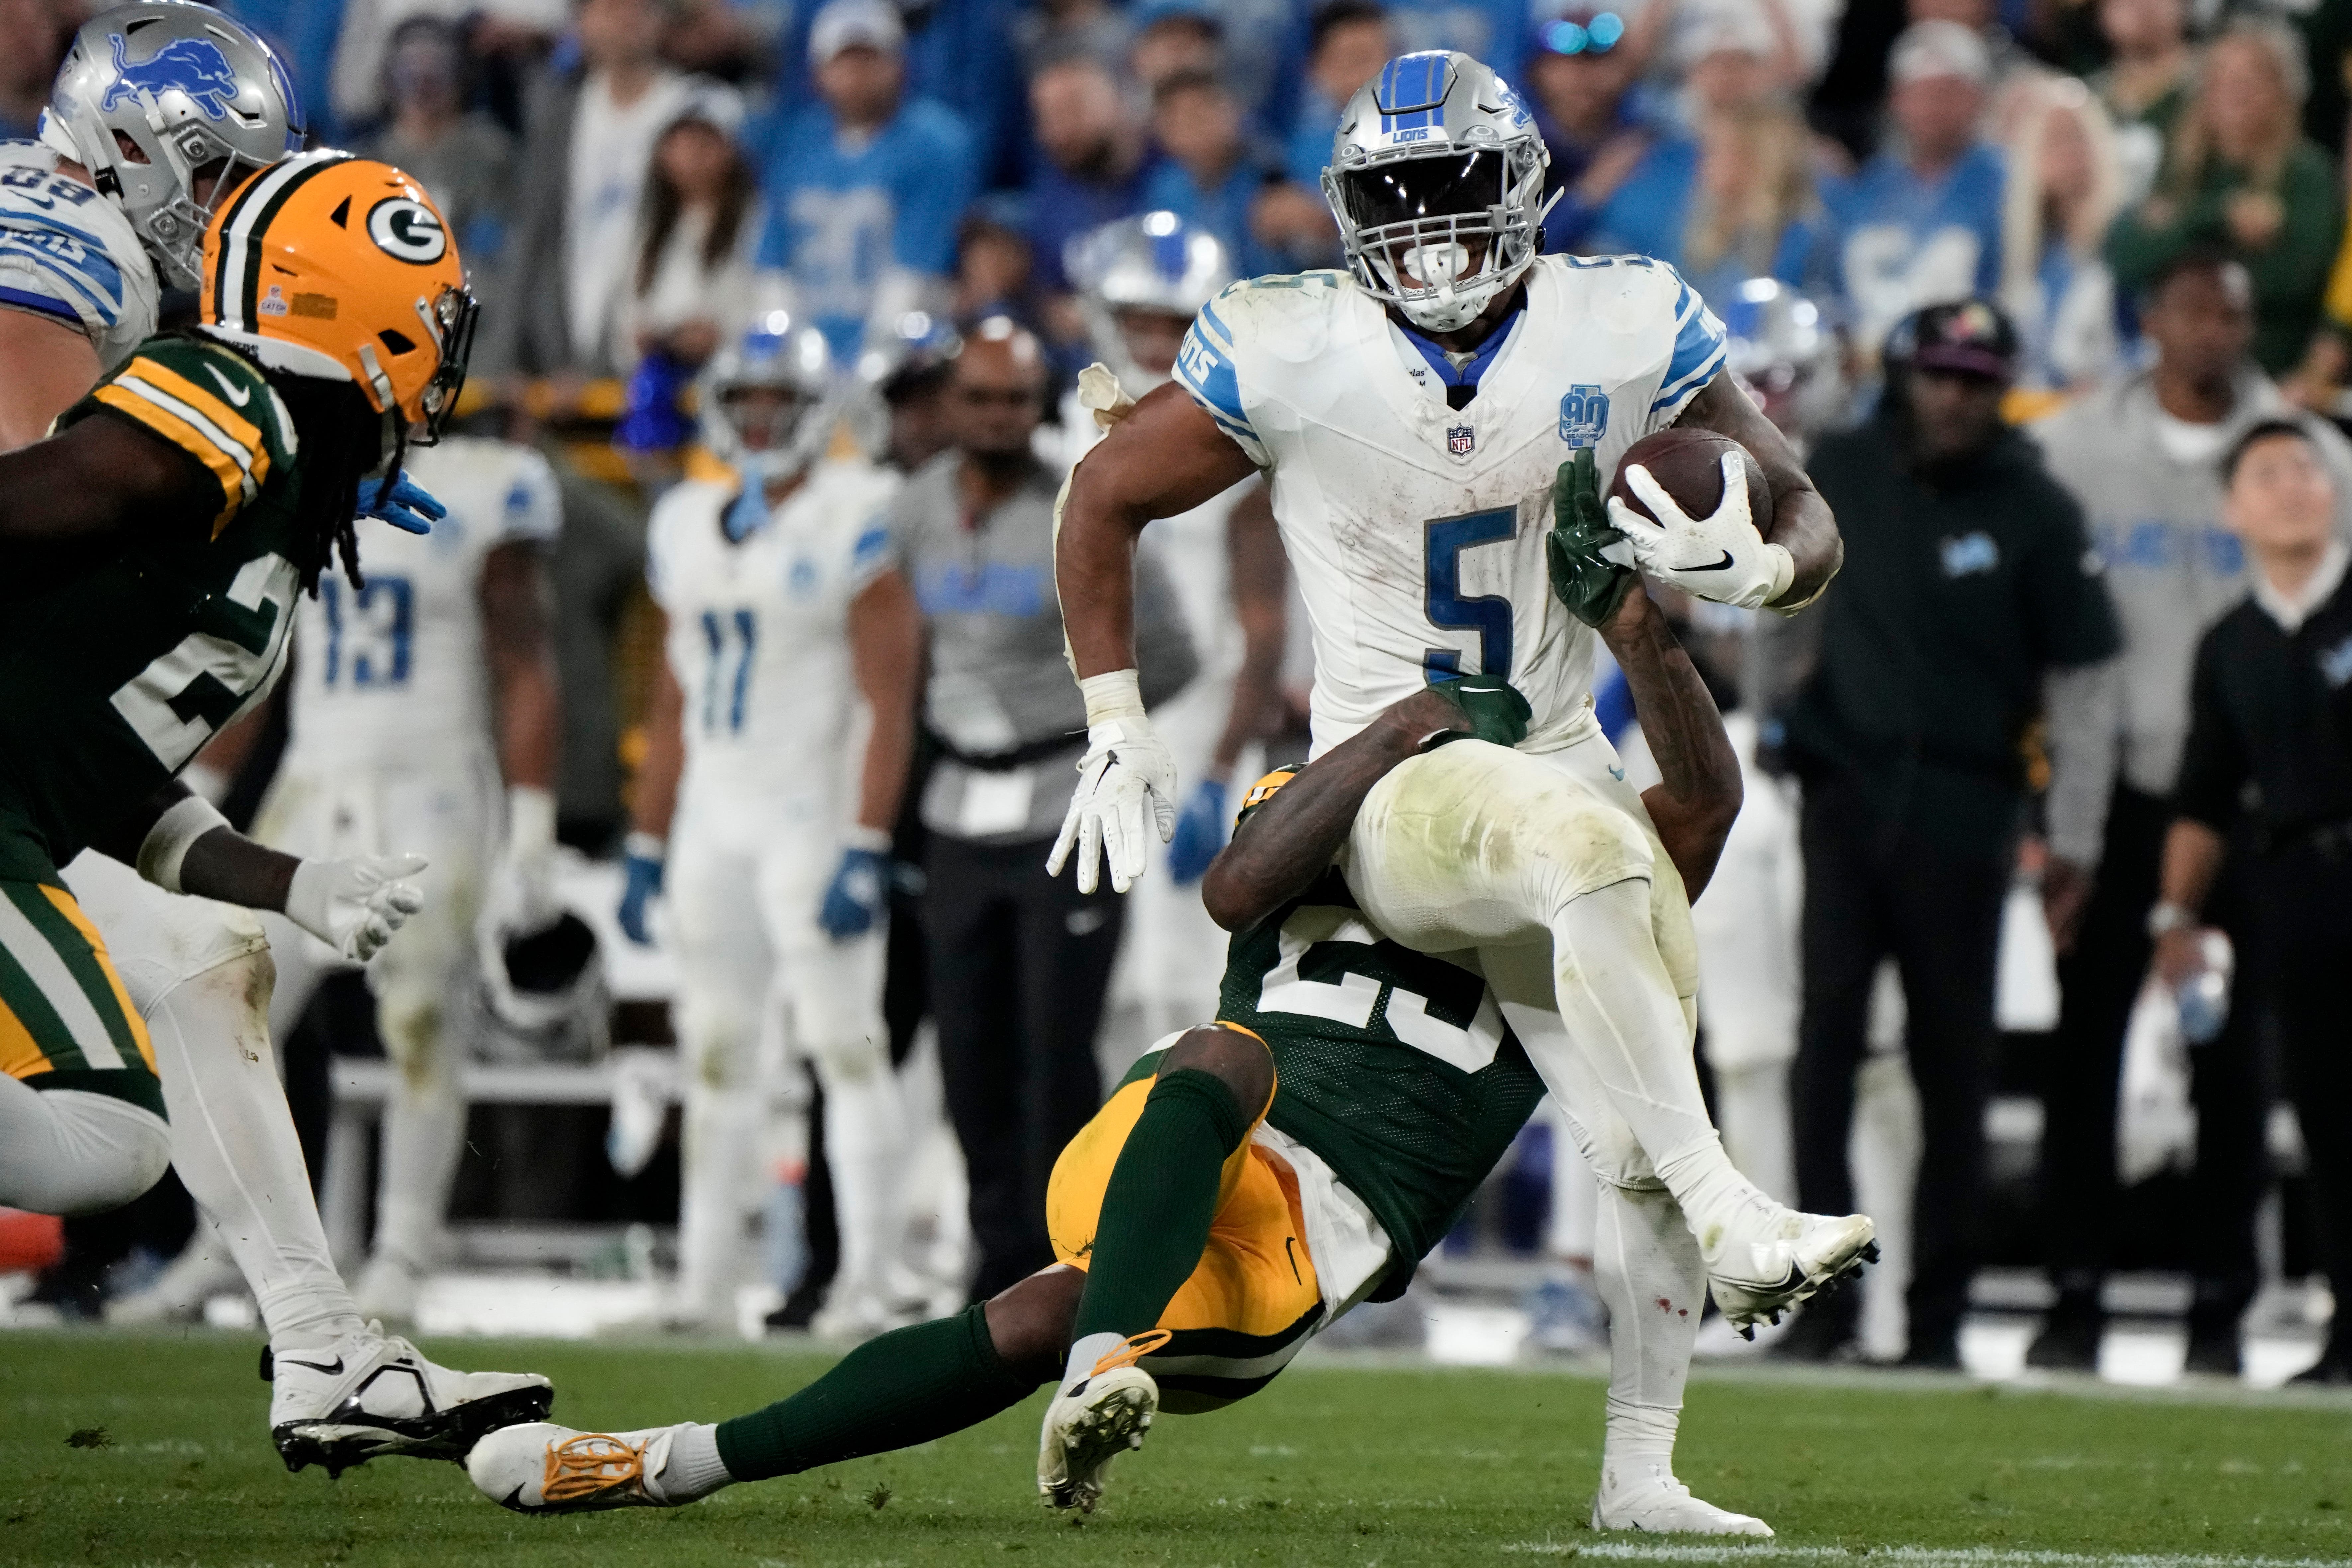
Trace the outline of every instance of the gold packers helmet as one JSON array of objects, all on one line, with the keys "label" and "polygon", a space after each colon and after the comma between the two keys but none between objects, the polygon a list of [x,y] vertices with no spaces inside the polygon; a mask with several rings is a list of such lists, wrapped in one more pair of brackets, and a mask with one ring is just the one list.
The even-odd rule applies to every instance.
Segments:
[{"label": "gold packers helmet", "polygon": [[477,310],[446,223],[417,184],[395,167],[341,152],[320,151],[294,156],[249,178],[218,213],[205,234],[202,320],[207,331],[245,347],[266,365],[295,374],[355,382],[379,413],[397,412],[419,444],[437,439],[465,379]]}]

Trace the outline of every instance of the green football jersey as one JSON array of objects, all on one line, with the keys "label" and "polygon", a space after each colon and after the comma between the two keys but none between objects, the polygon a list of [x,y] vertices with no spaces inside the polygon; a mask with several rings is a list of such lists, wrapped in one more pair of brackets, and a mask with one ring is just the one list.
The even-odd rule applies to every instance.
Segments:
[{"label": "green football jersey", "polygon": [[219,489],[214,514],[139,526],[97,548],[63,554],[0,588],[0,878],[55,882],[58,868],[127,816],[266,689],[284,666],[297,592],[297,438],[289,414],[260,370],[227,345],[173,334],[147,340],[128,362],[59,418],[60,428],[101,413],[126,418],[187,454]]},{"label": "green football jersey", "polygon": [[[1379,1219],[1393,1245],[1396,1263],[1380,1293],[1384,1300],[1400,1291],[1418,1261],[1444,1236],[1536,1109],[1546,1089],[1479,974],[1448,960],[1413,952],[1384,938],[1366,923],[1339,869],[1332,868],[1302,896],[1231,941],[1218,1016],[1259,1034],[1274,1055],[1278,1085],[1268,1121],[1321,1156]],[[1253,792],[1253,805],[1273,792]]]}]

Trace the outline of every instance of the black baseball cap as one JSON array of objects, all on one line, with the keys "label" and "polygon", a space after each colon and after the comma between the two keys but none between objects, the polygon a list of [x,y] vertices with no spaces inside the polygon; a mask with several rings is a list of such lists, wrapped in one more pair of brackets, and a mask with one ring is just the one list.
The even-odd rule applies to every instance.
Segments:
[{"label": "black baseball cap", "polygon": [[1883,358],[1891,365],[1977,376],[2003,383],[2015,380],[2021,350],[2016,328],[1998,304],[1981,298],[1933,305],[1916,311],[1895,327],[1886,342]]}]

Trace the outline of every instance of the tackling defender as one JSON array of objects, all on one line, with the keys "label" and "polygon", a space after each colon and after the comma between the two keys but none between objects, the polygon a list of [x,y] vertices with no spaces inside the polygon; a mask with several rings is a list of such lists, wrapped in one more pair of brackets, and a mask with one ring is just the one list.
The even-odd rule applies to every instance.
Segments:
[{"label": "tackling defender", "polygon": [[[362,472],[396,456],[404,422],[446,402],[463,363],[394,286],[397,321],[345,320],[330,353],[273,340],[293,297],[283,285],[259,299],[279,310],[226,321],[218,291],[205,290],[206,321],[243,336],[153,339],[159,270],[177,283],[217,279],[226,197],[258,186],[299,138],[299,115],[282,71],[259,39],[208,6],[149,2],[101,14],[77,35],[43,120],[44,143],[7,143],[0,159],[0,437],[19,444],[66,416],[67,434],[4,458],[16,609],[7,622],[8,690],[45,700],[14,716],[9,810],[23,910],[83,910],[71,933],[39,921],[8,939],[12,955],[43,937],[59,958],[37,960],[7,1000],[27,1042],[8,1065],[14,1081],[84,1069],[160,1077],[173,1163],[228,1237],[283,1359],[272,1394],[272,1430],[289,1464],[350,1465],[378,1452],[432,1452],[548,1403],[544,1379],[450,1373],[363,1322],[332,1268],[270,1054],[263,1010],[272,971],[259,924],[242,908],[179,896],[173,853],[130,870],[143,841],[121,822],[275,674],[284,645],[296,559],[320,561],[355,510],[392,517],[413,489]],[[386,226],[354,260],[352,236],[257,213],[227,241],[242,277],[268,251],[289,284],[317,274],[379,289],[408,281],[463,290],[453,250],[421,262],[383,244],[439,232],[430,206],[377,191]],[[415,906],[398,860],[304,861],[291,918],[348,956],[372,953]],[[86,1172],[79,1192],[49,1192],[37,1207],[110,1207],[153,1181],[162,1161],[88,1142],[58,1150],[42,1173]],[[258,553],[208,595],[178,587],[207,580],[225,558],[178,537],[194,510]],[[291,895],[268,878],[221,873],[199,849],[187,884],[269,910]],[[217,816],[185,800],[163,815],[165,847],[198,837]],[[50,1094],[16,1102],[9,1149],[39,1151],[33,1127]],[[69,602],[81,609],[53,647],[29,640]],[[121,528],[134,537],[110,566],[91,541]],[[232,525],[245,517],[261,537],[290,530],[291,557]],[[399,355],[367,334],[387,324],[409,347]],[[138,587],[121,575],[143,560],[158,574]],[[101,681],[137,648],[155,658]],[[113,375],[98,395],[68,412],[103,371]]]},{"label": "tackling defender", "polygon": [[[906,1320],[889,1300],[886,1276],[899,1226],[903,1112],[881,1010],[889,836],[910,760],[922,631],[911,590],[893,563],[884,513],[898,480],[859,458],[823,458],[839,414],[825,338],[816,329],[760,327],[716,354],[699,386],[704,443],[738,473],[736,483],[685,482],[663,496],[648,529],[648,583],[664,619],[667,658],[650,704],[648,754],[636,794],[621,924],[633,941],[647,941],[646,900],[664,885],[679,967],[677,1026],[687,1080],[678,1287],[670,1315],[683,1324],[729,1321],[748,1206],[761,1194],[757,1142],[769,1120],[763,1093],[811,1061],[824,1091],[825,1152],[840,1221],[841,1267],[814,1327],[831,1337],[865,1338]],[[856,700],[870,708],[854,816],[842,808]]]},{"label": "tackling defender", "polygon": [[[1173,765],[1135,696],[1130,559],[1142,528],[1264,470],[1315,631],[1314,746],[1321,754],[1423,682],[1471,668],[1525,690],[1534,717],[1519,749],[1450,747],[1398,769],[1370,794],[1338,862],[1364,913],[1394,942],[1424,953],[1474,950],[1506,1016],[1573,1122],[1583,1150],[1624,1235],[1655,1237],[1660,1268],[1677,1217],[1699,1241],[1675,1297],[1709,1288],[1735,1327],[1769,1317],[1861,1264],[1872,1233],[1865,1216],[1805,1216],[1772,1201],[1733,1168],[1707,1116],[1691,1057],[1696,960],[1685,893],[1591,713],[1592,634],[1641,569],[1704,598],[1794,609],[1821,591],[1840,560],[1835,523],[1784,440],[1723,369],[1723,329],[1669,266],[1643,258],[1538,258],[1538,206],[1548,156],[1524,101],[1494,72],[1464,54],[1430,52],[1393,59],[1344,109],[1325,184],[1353,269],[1238,283],[1201,312],[1179,356],[1178,383],[1145,397],[1073,475],[1058,544],[1058,578],[1075,668],[1087,699],[1090,745],[1051,870],[1076,856],[1080,886],[1093,886],[1101,855],[1122,889],[1144,868],[1150,818],[1166,838],[1178,798]],[[1756,454],[1774,496],[1769,542],[1748,518],[1745,484],[1728,481],[1717,513],[1693,520],[1639,467],[1628,479],[1661,525],[1612,501],[1607,521],[1560,469],[1608,471],[1640,436],[1678,422],[1721,431]]]},{"label": "tackling defender", "polygon": [[[1058,1262],[967,1312],[874,1341],[781,1405],[722,1424],[599,1434],[522,1425],[486,1437],[467,1460],[478,1487],[506,1506],[537,1513],[688,1502],[730,1482],[782,1475],[936,1438],[990,1417],[1055,1377],[1066,1356],[1076,1371],[1049,1407],[1039,1487],[1056,1506],[1094,1507],[1111,1458],[1139,1442],[1159,1407],[1199,1411],[1243,1397],[1269,1383],[1309,1339],[1362,1300],[1393,1300],[1460,1213],[1546,1091],[1471,953],[1428,957],[1383,939],[1329,867],[1365,797],[1392,771],[1438,749],[1488,752],[1525,734],[1528,703],[1499,681],[1478,676],[1406,696],[1304,771],[1278,770],[1250,794],[1242,826],[1203,880],[1204,898],[1234,937],[1218,1023],[1170,1037],[1141,1061],[1057,1162],[1047,1203]],[[1614,1229],[1633,1210],[1604,1213],[1597,1272],[1614,1315],[1609,1435],[1592,1518],[1596,1528],[1769,1535],[1763,1522],[1694,1499],[1673,1475],[1672,1449],[1688,1356],[1659,1355],[1651,1339],[1686,1343],[1702,1300],[1643,1261],[1653,1241]],[[1738,766],[1698,676],[1644,595],[1633,593],[1609,623],[1608,636],[1655,731],[1664,781],[1642,798],[1688,885],[1703,888],[1740,802]],[[1695,1255],[1696,1242],[1677,1226],[1656,1242]]]}]

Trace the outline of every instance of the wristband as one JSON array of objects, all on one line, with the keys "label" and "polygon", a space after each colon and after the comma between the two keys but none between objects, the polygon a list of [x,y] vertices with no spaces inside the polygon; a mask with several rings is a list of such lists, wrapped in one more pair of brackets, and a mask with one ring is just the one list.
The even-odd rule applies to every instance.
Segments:
[{"label": "wristband", "polygon": [[1138,671],[1130,668],[1082,679],[1078,683],[1085,703],[1089,728],[1115,719],[1144,717],[1145,710],[1140,695]]},{"label": "wristband", "polygon": [[1764,547],[1773,564],[1771,586],[1764,597],[1764,603],[1769,605],[1787,592],[1792,584],[1795,571],[1792,554],[1784,546],[1768,542]]},{"label": "wristband", "polygon": [[2193,925],[2197,917],[2182,905],[2167,900],[2158,902],[2149,910],[2146,924],[2147,934],[2152,939],[2160,939],[2171,931]]},{"label": "wristband", "polygon": [[626,835],[624,845],[625,855],[627,858],[646,860],[658,863],[666,859],[666,838],[647,832],[634,830]]},{"label": "wristband", "polygon": [[552,791],[538,786],[517,784],[507,789],[508,821],[507,844],[509,852],[528,853],[544,851],[554,844],[556,834],[556,800]]},{"label": "wristband", "polygon": [[331,863],[306,858],[299,862],[289,881],[282,912],[295,924],[331,946],[334,945],[330,919],[333,879]]},{"label": "wristband", "polygon": [[210,802],[192,795],[169,806],[148,831],[138,852],[136,869],[144,879],[173,893],[184,892],[180,879],[184,861],[190,846],[215,828],[229,826],[226,819]]},{"label": "wristband", "polygon": [[887,829],[855,825],[845,829],[842,836],[843,848],[881,855],[889,854],[893,845],[893,835]]}]

